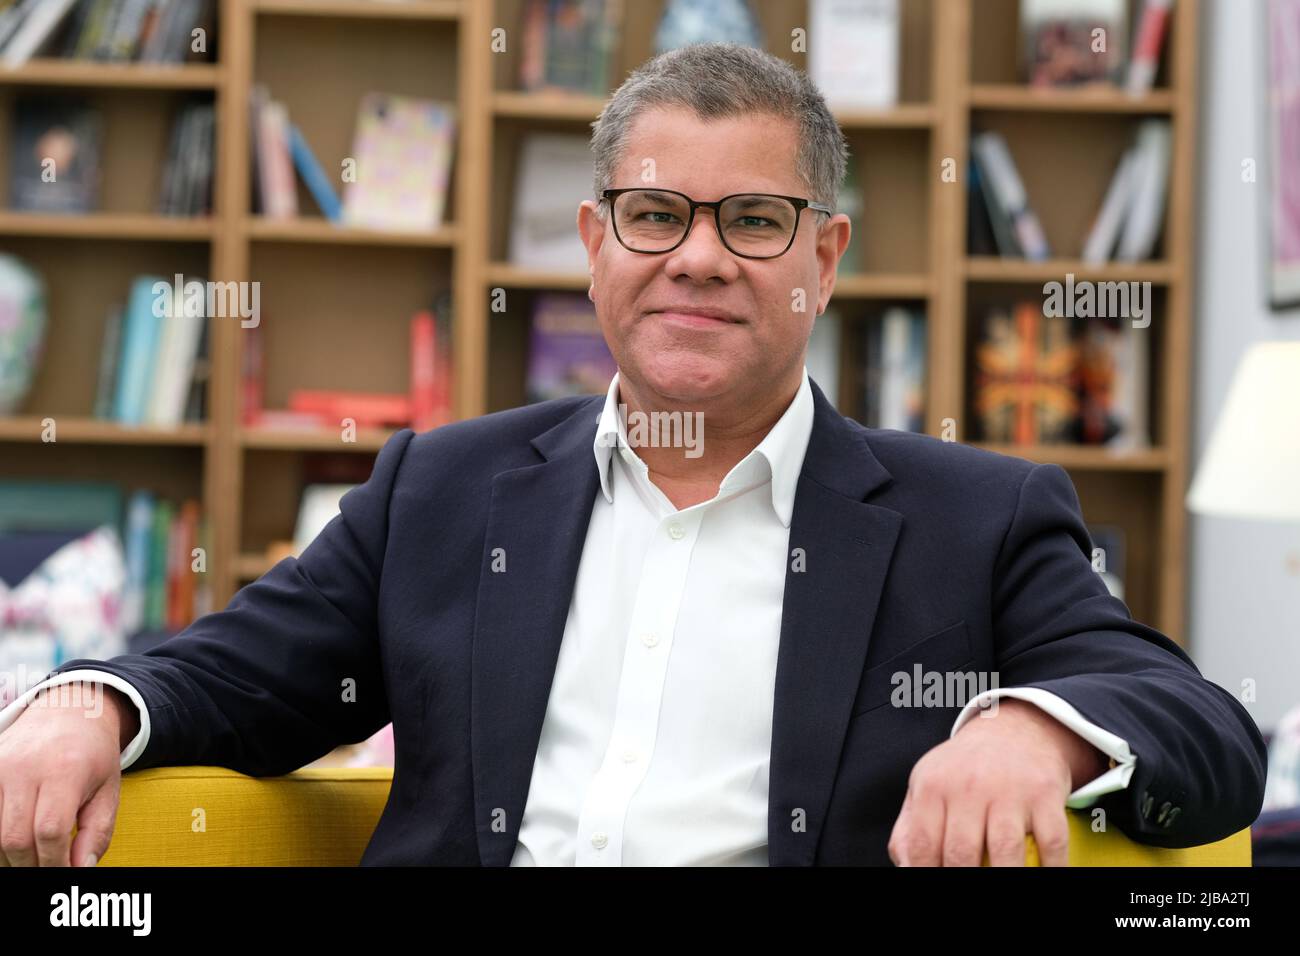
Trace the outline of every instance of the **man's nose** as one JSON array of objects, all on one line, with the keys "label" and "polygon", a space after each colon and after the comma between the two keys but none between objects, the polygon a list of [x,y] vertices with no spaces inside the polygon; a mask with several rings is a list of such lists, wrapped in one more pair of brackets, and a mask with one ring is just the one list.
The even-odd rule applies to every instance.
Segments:
[{"label": "man's nose", "polygon": [[684,262],[687,272],[705,268],[715,275],[720,266],[734,266],[731,253],[722,242],[714,221],[715,210],[702,208],[696,210],[695,217],[686,236],[674,252]]}]

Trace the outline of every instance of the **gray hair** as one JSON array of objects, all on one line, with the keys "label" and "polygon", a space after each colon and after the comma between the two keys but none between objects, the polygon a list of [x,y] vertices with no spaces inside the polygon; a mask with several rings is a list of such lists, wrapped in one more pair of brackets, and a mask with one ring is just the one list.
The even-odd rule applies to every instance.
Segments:
[{"label": "gray hair", "polygon": [[759,113],[798,121],[796,171],[814,200],[834,208],[846,166],[849,146],[818,88],[805,73],[766,51],[732,43],[713,42],[690,45],[657,55],[629,74],[592,124],[591,150],[594,156],[594,186],[597,199],[611,184],[633,122],[641,112],[658,107],[687,107],[703,120]]}]

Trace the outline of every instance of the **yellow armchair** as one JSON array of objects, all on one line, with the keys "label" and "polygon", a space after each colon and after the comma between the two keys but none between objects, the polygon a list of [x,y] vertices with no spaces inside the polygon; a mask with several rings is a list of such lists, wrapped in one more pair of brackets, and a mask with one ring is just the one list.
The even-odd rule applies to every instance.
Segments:
[{"label": "yellow armchair", "polygon": [[[386,802],[391,781],[390,768],[311,768],[274,778],[252,778],[226,769],[207,767],[175,767],[124,773],[121,800],[111,845],[99,865],[108,866],[357,866]],[[1116,829],[1106,833],[1093,833],[1087,812],[1070,812],[1070,866],[1250,866],[1250,835],[1247,829],[1216,843],[1188,849],[1162,849],[1134,843]],[[1037,853],[1031,836],[1027,842],[1027,862],[1037,866]]]}]

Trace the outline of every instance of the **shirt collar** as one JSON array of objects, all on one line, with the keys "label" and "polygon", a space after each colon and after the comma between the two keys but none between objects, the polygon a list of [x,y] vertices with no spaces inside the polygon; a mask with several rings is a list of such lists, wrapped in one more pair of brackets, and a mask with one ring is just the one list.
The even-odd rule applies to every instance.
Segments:
[{"label": "shirt collar", "polygon": [[[783,526],[790,527],[796,490],[814,420],[814,405],[806,366],[795,396],[780,418],[754,449],[731,470],[723,481],[719,493],[725,493],[740,483],[751,486],[759,475],[758,466],[766,463],[762,480],[769,478],[772,506]],[[607,392],[593,445],[603,494],[608,502],[613,503],[610,474],[612,455],[615,447],[627,448],[635,464],[645,467],[628,444],[625,420],[618,414],[619,375],[616,371]]]}]

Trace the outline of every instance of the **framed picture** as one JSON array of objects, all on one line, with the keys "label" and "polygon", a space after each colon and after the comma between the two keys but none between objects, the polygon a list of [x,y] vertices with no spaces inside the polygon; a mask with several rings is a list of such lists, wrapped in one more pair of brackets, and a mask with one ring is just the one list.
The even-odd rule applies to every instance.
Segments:
[{"label": "framed picture", "polygon": [[1294,172],[1300,165],[1300,0],[1267,0],[1266,55],[1266,179],[1269,188],[1264,206],[1267,242],[1269,250],[1266,279],[1271,307],[1278,309],[1300,305],[1300,179]]}]

